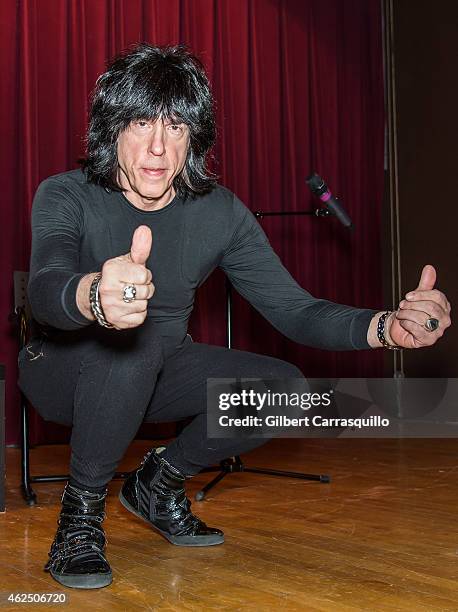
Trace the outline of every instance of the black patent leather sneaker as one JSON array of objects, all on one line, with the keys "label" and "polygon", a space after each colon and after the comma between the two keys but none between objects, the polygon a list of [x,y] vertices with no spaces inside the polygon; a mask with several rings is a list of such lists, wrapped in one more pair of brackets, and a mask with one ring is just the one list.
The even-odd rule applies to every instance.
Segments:
[{"label": "black patent leather sneaker", "polygon": [[49,553],[49,559],[44,569],[59,583],[68,587],[87,589],[101,588],[109,585],[112,581],[112,572],[109,564],[105,557],[104,552],[106,545],[106,539],[102,524],[105,517],[105,501],[107,490],[102,493],[95,493],[79,489],[67,483],[62,496],[62,507],[58,521],[58,528]]},{"label": "black patent leather sneaker", "polygon": [[208,526],[190,511],[191,503],[186,496],[184,485],[185,477],[182,473],[157,454],[156,449],[152,449],[145,457],[140,467],[128,476],[119,494],[119,499],[125,508],[140,518],[146,521],[170,542],[175,545],[182,546],[210,546],[224,543],[224,535],[222,531]]}]

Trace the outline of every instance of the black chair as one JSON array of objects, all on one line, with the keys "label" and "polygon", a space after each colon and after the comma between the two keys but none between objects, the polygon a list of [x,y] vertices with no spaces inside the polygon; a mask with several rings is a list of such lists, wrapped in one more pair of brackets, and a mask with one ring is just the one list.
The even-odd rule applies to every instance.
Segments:
[{"label": "black chair", "polygon": [[[21,417],[21,488],[23,496],[27,504],[31,506],[36,504],[37,500],[37,496],[32,487],[32,483],[55,482],[66,481],[70,478],[68,474],[31,475],[30,470],[30,441],[29,418],[29,403],[21,391],[20,395]],[[14,312],[12,319],[17,326],[19,349],[20,351],[26,345],[30,337],[32,316],[27,296],[28,272],[14,271]],[[127,477],[129,473],[121,472],[117,472],[114,477],[123,479]]]}]

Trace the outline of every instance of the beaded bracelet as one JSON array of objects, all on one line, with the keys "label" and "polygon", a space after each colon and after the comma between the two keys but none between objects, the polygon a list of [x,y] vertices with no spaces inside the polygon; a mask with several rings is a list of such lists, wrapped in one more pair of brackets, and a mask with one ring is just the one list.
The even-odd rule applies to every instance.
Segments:
[{"label": "beaded bracelet", "polygon": [[99,272],[94,278],[91,284],[89,297],[91,310],[98,323],[102,326],[106,328],[113,328],[114,326],[106,320],[100,301],[99,294],[99,287],[101,279],[101,275]]},{"label": "beaded bracelet", "polygon": [[392,345],[387,342],[385,334],[385,322],[387,318],[393,311],[387,311],[381,315],[378,321],[377,326],[377,337],[381,344],[386,348],[393,350],[402,350],[402,347],[396,345]]}]

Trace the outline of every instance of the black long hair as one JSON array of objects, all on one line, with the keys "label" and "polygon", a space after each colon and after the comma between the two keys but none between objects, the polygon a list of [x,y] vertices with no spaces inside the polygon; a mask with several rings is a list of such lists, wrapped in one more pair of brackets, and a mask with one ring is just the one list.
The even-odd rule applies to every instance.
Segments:
[{"label": "black long hair", "polygon": [[148,120],[169,119],[184,123],[189,127],[190,140],[187,158],[182,171],[174,180],[174,188],[178,195],[203,193],[210,190],[217,178],[206,168],[206,157],[215,140],[216,134],[213,100],[208,80],[201,62],[183,46],[154,47],[144,43],[117,56],[109,66],[107,71],[98,78],[93,94],[86,143],[86,158],[83,163],[89,181],[113,190],[122,190],[117,180],[118,169],[117,150],[117,140],[120,133],[128,127],[133,120],[142,119]]}]

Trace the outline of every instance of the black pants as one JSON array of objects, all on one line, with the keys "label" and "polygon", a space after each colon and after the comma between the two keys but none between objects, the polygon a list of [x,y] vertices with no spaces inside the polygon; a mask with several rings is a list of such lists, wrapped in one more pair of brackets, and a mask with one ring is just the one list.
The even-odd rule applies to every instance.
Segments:
[{"label": "black pants", "polygon": [[262,444],[265,440],[206,439],[206,379],[211,378],[247,377],[273,379],[303,377],[302,373],[293,365],[271,357],[192,342],[189,335],[182,347],[164,358],[163,344],[152,321],[148,318],[143,325],[134,329],[118,332],[93,325],[82,331],[65,333],[63,339],[32,342],[28,349],[22,351],[19,358],[19,384],[28,399],[45,420],[72,426],[70,474],[72,479],[89,487],[101,487],[108,483],[142,422],[173,422],[190,416],[194,417],[175,440],[170,443],[162,456],[187,475],[194,475],[203,468],[231,456],[246,452]]}]

